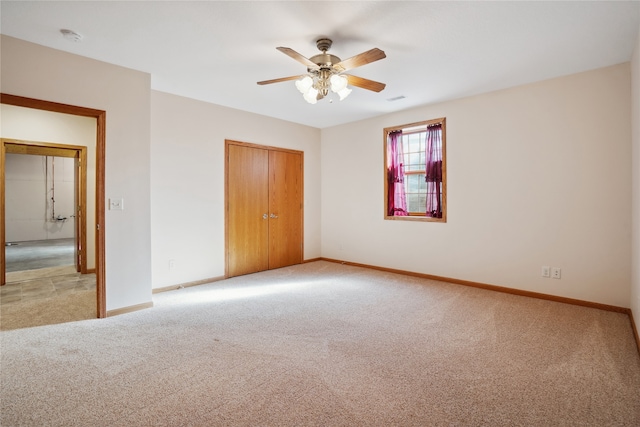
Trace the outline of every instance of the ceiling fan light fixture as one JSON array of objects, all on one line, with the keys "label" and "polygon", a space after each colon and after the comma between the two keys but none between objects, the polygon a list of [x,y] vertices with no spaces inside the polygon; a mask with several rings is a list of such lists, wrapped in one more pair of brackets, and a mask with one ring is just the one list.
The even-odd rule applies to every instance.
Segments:
[{"label": "ceiling fan light fixture", "polygon": [[316,104],[317,102],[318,90],[313,87],[310,87],[303,95],[304,99],[309,103],[312,104]]},{"label": "ceiling fan light fixture", "polygon": [[347,85],[358,87],[376,92],[379,92],[385,88],[385,84],[371,80],[351,75],[342,75],[343,72],[386,58],[385,53],[377,47],[342,61],[339,57],[327,53],[332,44],[331,39],[322,38],[316,41],[317,48],[323,53],[308,58],[287,47],[277,47],[276,49],[306,66],[308,74],[261,81],[257,82],[260,86],[280,82],[295,80],[296,88],[303,94],[303,98],[309,103],[314,104],[319,100],[325,98],[331,92],[338,94],[341,101],[353,91]]},{"label": "ceiling fan light fixture", "polygon": [[337,92],[337,93],[339,96],[341,101],[347,97],[352,91],[353,90],[346,87]]},{"label": "ceiling fan light fixture", "polygon": [[313,79],[308,75],[295,82],[296,88],[303,94],[307,93],[312,86],[313,84]]},{"label": "ceiling fan light fixture", "polygon": [[336,93],[339,93],[347,87],[348,81],[347,77],[341,75],[335,74],[330,77],[331,90]]}]

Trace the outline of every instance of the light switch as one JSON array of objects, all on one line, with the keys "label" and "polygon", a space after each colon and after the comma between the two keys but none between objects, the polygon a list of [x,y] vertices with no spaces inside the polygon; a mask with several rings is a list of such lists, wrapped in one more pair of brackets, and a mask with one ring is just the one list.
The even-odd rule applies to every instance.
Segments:
[{"label": "light switch", "polygon": [[110,198],[109,201],[109,209],[112,210],[122,210],[124,209],[123,202],[123,198]]}]

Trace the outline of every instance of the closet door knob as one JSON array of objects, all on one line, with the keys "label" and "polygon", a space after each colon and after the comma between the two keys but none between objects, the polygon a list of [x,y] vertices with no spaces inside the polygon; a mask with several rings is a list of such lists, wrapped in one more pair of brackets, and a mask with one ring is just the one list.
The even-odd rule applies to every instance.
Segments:
[{"label": "closet door knob", "polygon": [[263,219],[267,219],[268,217],[267,213],[264,213],[262,216]]},{"label": "closet door knob", "polygon": [[278,216],[272,213],[270,216],[270,218],[275,218],[273,219],[278,218]]}]

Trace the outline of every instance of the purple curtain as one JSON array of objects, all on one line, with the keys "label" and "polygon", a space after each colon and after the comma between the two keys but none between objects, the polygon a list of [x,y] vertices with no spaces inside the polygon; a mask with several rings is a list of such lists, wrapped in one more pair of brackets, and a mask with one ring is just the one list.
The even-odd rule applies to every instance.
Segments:
[{"label": "purple curtain", "polygon": [[402,131],[394,131],[389,134],[387,148],[387,171],[388,199],[387,212],[389,216],[407,216],[406,198],[404,186],[403,152],[402,141]]},{"label": "purple curtain", "polygon": [[426,180],[427,186],[426,217],[442,218],[442,182],[443,178],[442,169],[442,124],[435,124],[427,126],[426,145]]}]

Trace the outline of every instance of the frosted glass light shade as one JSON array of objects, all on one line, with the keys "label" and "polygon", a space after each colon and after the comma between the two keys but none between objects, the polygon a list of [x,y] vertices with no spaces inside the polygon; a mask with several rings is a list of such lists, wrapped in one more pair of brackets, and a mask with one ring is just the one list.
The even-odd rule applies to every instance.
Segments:
[{"label": "frosted glass light shade", "polygon": [[333,75],[332,75],[330,79],[331,89],[333,92],[338,93],[347,87],[348,81],[347,77],[335,74]]},{"label": "frosted glass light shade", "polygon": [[299,80],[298,79],[295,83],[296,87],[301,93],[305,94],[311,88],[313,84],[313,79],[309,76],[305,76]]},{"label": "frosted glass light shade", "polygon": [[339,95],[341,101],[347,97],[352,91],[353,90],[346,87],[336,93]]},{"label": "frosted glass light shade", "polygon": [[310,87],[307,92],[303,95],[304,98],[308,103],[313,104],[317,103],[317,100],[318,90],[312,87]]}]

